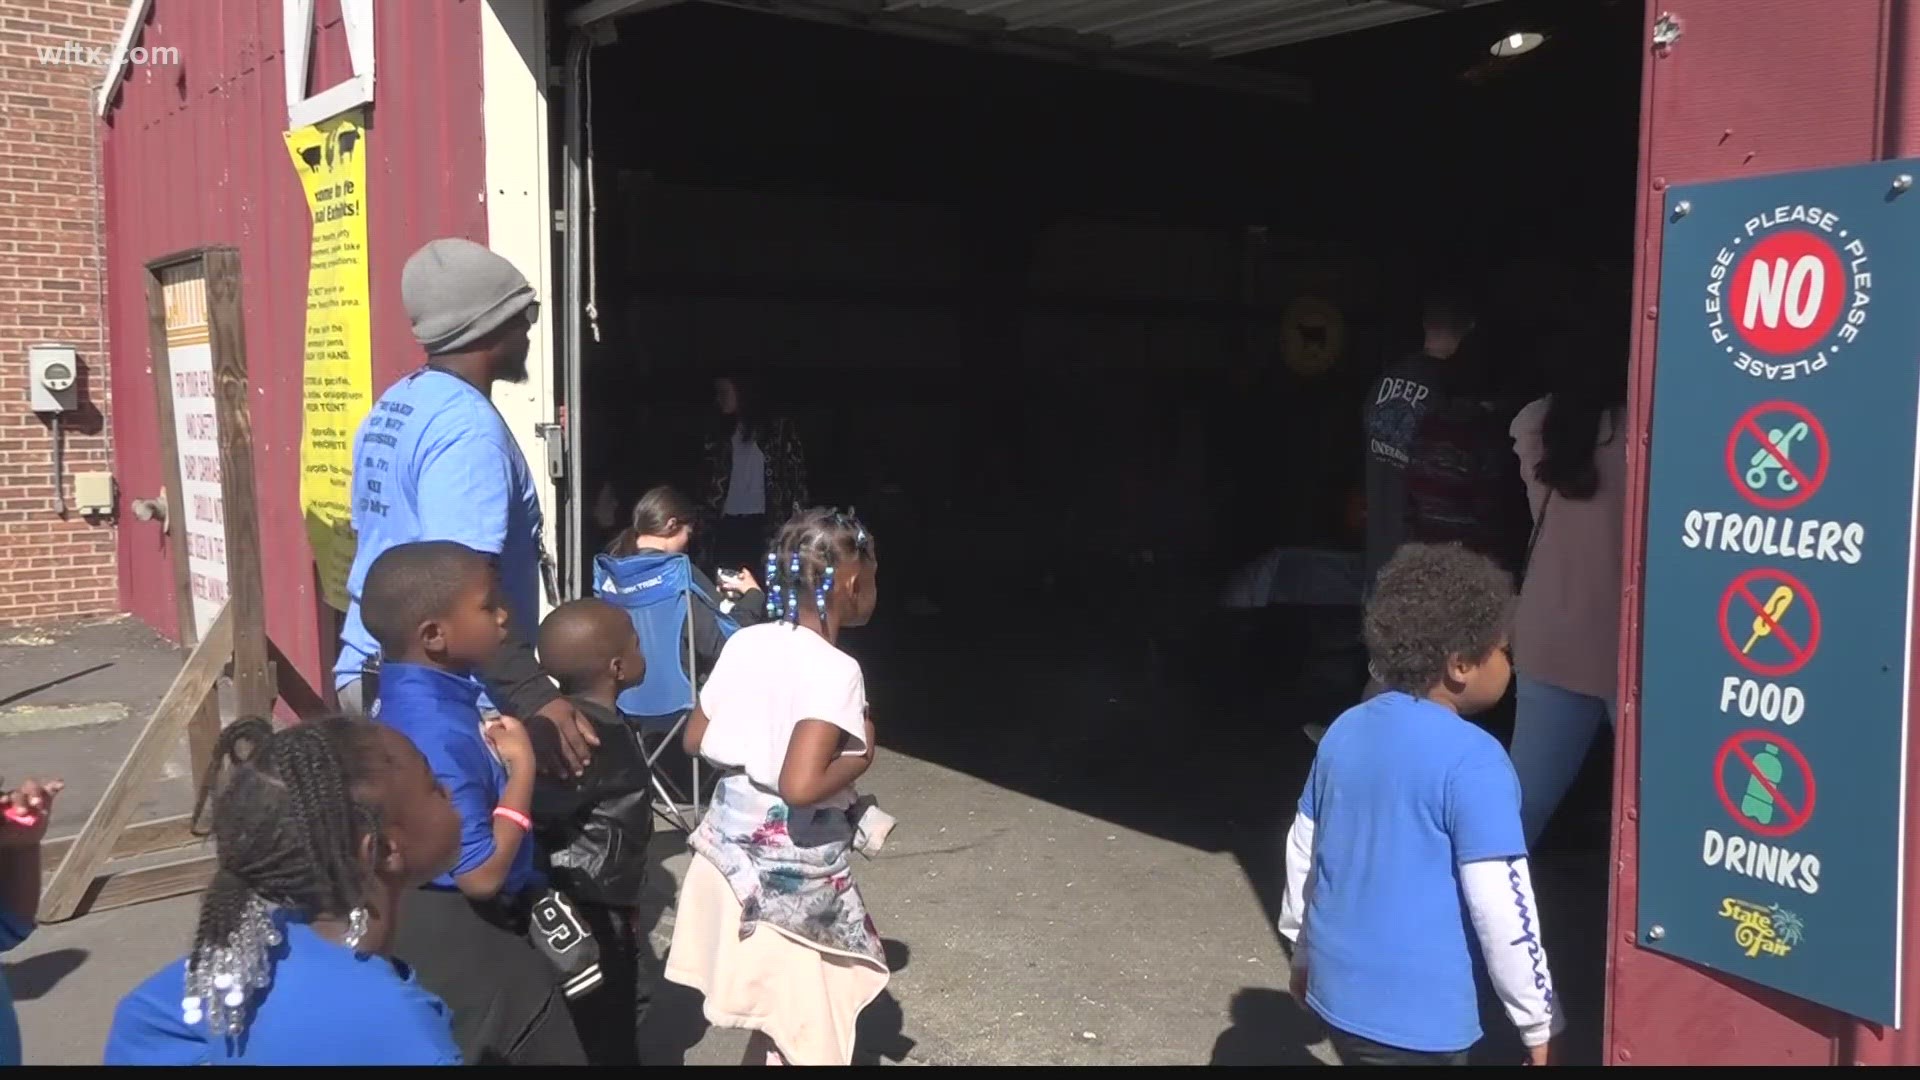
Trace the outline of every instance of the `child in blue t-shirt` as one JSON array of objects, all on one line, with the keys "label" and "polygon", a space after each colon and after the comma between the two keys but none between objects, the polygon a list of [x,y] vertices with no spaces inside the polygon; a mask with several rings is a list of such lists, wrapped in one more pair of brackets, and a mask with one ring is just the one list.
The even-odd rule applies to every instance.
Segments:
[{"label": "child in blue t-shirt", "polygon": [[546,887],[530,833],[535,770],[534,753],[524,728],[512,717],[482,717],[479,685],[472,677],[507,636],[507,614],[490,557],[454,542],[429,541],[391,546],[372,563],[361,591],[361,617],[381,648],[380,680],[370,718],[403,734],[422,754],[447,792],[459,822],[459,851],[452,865],[409,898],[410,915],[395,945],[395,953],[418,970],[422,983],[451,1007],[455,1037],[465,1059],[476,1064],[562,1065],[588,1063],[567,1006],[559,968],[536,950],[528,935],[533,904]]},{"label": "child in blue t-shirt", "polygon": [[1510,577],[1488,559],[1456,545],[1407,544],[1382,568],[1364,618],[1372,674],[1386,689],[1340,716],[1321,740],[1289,837],[1282,930],[1295,936],[1291,989],[1328,1024],[1334,1049],[1348,1065],[1466,1064],[1467,1052],[1481,1037],[1474,969],[1479,954],[1535,1065],[1548,1063],[1550,1042],[1562,1025],[1542,941],[1521,824],[1519,786],[1508,757],[1495,738],[1464,718],[1499,702],[1511,677],[1507,631],[1514,595]]},{"label": "child in blue t-shirt", "polygon": [[[42,884],[41,846],[49,820],[53,799],[64,787],[62,780],[28,780],[12,791],[0,790],[0,952],[8,952],[25,941],[35,927]],[[4,975],[0,973],[0,1066],[22,1065],[22,1043],[10,988]]]},{"label": "child in blue t-shirt", "polygon": [[223,731],[194,816],[207,822],[216,848],[217,872],[202,900],[193,946],[186,959],[170,963],[122,998],[115,1012],[102,1057],[105,1065],[461,1065],[446,1007],[390,956],[405,894],[452,863],[458,844],[458,824],[422,756],[398,733],[334,716],[278,730],[265,718],[240,719]]}]

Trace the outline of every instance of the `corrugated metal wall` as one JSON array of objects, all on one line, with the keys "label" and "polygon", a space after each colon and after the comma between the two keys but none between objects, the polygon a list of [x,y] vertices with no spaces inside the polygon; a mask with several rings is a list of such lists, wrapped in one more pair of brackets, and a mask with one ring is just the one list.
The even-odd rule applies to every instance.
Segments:
[{"label": "corrugated metal wall", "polygon": [[[1625,668],[1617,750],[1606,1065],[1883,1064],[1920,1062],[1920,997],[1907,990],[1901,1032],[1887,1032],[1816,1005],[1637,948],[1640,584],[1644,579],[1644,518],[1665,189],[1670,185],[1848,164],[1916,152],[1915,124],[1902,108],[1920,82],[1915,50],[1920,44],[1899,2],[1808,5],[1789,0],[1698,0],[1677,8],[1682,35],[1645,67],[1635,343],[1627,541],[1628,583],[1622,658]],[[1920,829],[1907,829],[1907,902],[1910,913],[1920,868]],[[1906,985],[1920,972],[1920,935],[1907,934]],[[1648,41],[1667,4],[1649,0],[1644,16]],[[1908,820],[1920,813],[1920,786],[1909,780]]]},{"label": "corrugated metal wall", "polygon": [[[255,459],[270,635],[316,686],[332,649],[330,619],[316,599],[308,545],[297,500],[306,281],[310,230],[305,202],[283,142],[286,121],[280,0],[156,0],[137,45],[178,48],[179,66],[132,68],[108,115],[104,157],[116,467],[126,499],[152,497],[163,485],[141,268],[153,258],[205,244],[234,245],[241,253]],[[397,291],[403,261],[422,241],[446,234],[486,240],[480,0],[376,3],[377,86],[367,162],[375,391],[379,391],[418,361]],[[159,524],[128,520],[119,537],[121,606],[162,632],[177,637],[170,554]],[[350,73],[338,0],[318,0],[311,85],[329,87]]]}]

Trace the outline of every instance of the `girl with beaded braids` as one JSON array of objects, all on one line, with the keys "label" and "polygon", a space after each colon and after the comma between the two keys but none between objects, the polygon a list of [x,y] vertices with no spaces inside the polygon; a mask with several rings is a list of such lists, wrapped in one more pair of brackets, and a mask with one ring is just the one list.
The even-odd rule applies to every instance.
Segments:
[{"label": "girl with beaded braids", "polygon": [[868,622],[877,600],[877,554],[873,537],[852,513],[814,509],[795,516],[778,534],[768,560],[769,621],[730,636],[689,720],[684,748],[713,762],[725,773],[690,844],[696,854],[682,882],[666,978],[704,993],[704,1013],[711,1024],[750,1030],[747,1064],[850,1064],[857,1016],[884,989],[889,976],[879,936],[851,874],[849,856],[854,840],[852,785],[873,763],[874,737],[859,663],[836,646],[841,630]]},{"label": "girl with beaded braids", "polygon": [[404,736],[389,727],[330,717],[276,731],[267,719],[242,719],[223,731],[195,811],[195,830],[214,839],[218,871],[202,902],[193,946],[186,959],[169,964],[121,999],[102,1055],[106,1065],[460,1065],[445,1004],[418,985],[411,970],[387,955],[404,896],[451,867],[459,850],[459,820],[423,757]]}]

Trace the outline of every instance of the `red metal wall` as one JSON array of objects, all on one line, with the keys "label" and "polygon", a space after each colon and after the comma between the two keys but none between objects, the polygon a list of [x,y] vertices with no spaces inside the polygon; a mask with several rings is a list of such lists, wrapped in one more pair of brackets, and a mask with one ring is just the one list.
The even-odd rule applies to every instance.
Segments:
[{"label": "red metal wall", "polygon": [[[298,493],[306,277],[310,234],[307,207],[283,141],[286,120],[281,0],[155,0],[137,44],[178,48],[180,66],[132,68],[107,117],[104,164],[116,460],[120,486],[128,499],[152,496],[163,486],[141,268],[152,258],[203,245],[234,245],[242,253],[244,311],[269,634],[316,687],[333,648],[328,617],[316,597]],[[486,241],[480,0],[375,3],[377,83],[367,162],[373,362],[376,393],[418,361],[398,294],[399,269],[419,243],[446,234]],[[118,544],[121,606],[164,633],[177,637],[170,552],[159,525],[127,519]],[[329,87],[350,73],[338,0],[318,0],[311,87]]]},{"label": "red metal wall", "polygon": [[[1667,50],[1653,53],[1644,75],[1632,415],[1637,436],[1629,447],[1631,486],[1627,531],[1629,583],[1643,582],[1647,442],[1653,381],[1664,189],[1669,185],[1843,164],[1920,153],[1920,31],[1907,24],[1905,0],[1812,4],[1796,0],[1649,0],[1645,24],[1650,43],[1655,20],[1668,9],[1680,18],[1682,36]],[[1641,610],[1638,587],[1628,589],[1623,625],[1621,721],[1615,790],[1614,891],[1611,904],[1606,1049],[1607,1065],[1920,1063],[1920,1014],[1913,985],[1920,972],[1920,935],[1908,933],[1903,1030],[1890,1033],[1737,979],[1708,972],[1637,947],[1638,662]],[[1920,830],[1908,827],[1907,896],[1916,896]],[[1908,821],[1914,821],[1920,785],[1909,781]]]}]

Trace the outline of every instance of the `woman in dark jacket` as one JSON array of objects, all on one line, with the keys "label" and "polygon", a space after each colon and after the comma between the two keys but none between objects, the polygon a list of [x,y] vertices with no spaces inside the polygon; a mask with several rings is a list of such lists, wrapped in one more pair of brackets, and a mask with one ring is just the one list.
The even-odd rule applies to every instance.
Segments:
[{"label": "woman in dark jacket", "polygon": [[[710,603],[691,605],[695,651],[699,671],[710,671],[725,641],[713,610],[723,610],[742,627],[764,621],[766,596],[749,570],[722,571],[719,584],[697,565],[691,565],[691,582]],[[646,492],[635,504],[628,527],[607,546],[607,553],[619,558],[642,552],[685,553],[693,538],[693,525],[698,513],[691,501],[670,486],[658,486]]]},{"label": "woman in dark jacket", "polygon": [[725,376],[715,379],[715,402],[721,421],[705,444],[704,498],[709,511],[718,517],[710,543],[716,565],[727,568],[757,566],[766,553],[768,537],[798,508],[808,504],[804,451],[793,423],[764,415],[750,387],[739,377]]}]

